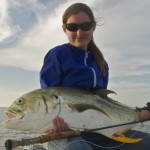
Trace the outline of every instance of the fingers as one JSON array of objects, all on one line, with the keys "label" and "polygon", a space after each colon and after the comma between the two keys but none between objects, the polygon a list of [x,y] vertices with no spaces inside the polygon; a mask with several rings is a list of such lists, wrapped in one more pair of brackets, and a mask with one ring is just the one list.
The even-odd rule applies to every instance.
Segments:
[{"label": "fingers", "polygon": [[53,120],[53,128],[52,129],[45,132],[45,134],[52,134],[60,132],[64,132],[68,130],[69,130],[69,128],[68,124],[64,122],[63,118],[57,117]]},{"label": "fingers", "polygon": [[69,128],[67,124],[66,124],[62,118],[58,117],[56,117],[53,121],[53,127],[54,133],[67,131]]},{"label": "fingers", "polygon": [[54,134],[54,130],[52,129],[47,131],[46,130],[45,134]]},{"label": "fingers", "polygon": [[141,110],[140,117],[141,115],[141,120],[143,120],[150,119],[150,112],[147,110]]}]

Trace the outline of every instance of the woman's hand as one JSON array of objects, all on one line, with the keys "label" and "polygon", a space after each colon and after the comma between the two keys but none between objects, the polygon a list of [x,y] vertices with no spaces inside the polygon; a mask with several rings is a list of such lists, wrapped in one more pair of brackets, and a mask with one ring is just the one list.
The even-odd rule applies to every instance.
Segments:
[{"label": "woman's hand", "polygon": [[57,117],[53,120],[53,129],[49,130],[44,133],[48,134],[52,134],[60,132],[64,132],[69,130],[68,124],[64,122],[63,118]]},{"label": "woman's hand", "polygon": [[143,120],[150,119],[150,112],[147,110],[141,110],[140,117],[141,115],[141,120]]}]

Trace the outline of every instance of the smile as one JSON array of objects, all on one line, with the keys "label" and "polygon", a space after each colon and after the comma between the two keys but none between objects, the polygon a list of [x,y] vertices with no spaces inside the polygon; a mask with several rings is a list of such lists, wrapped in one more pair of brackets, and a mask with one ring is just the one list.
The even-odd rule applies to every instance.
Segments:
[{"label": "smile", "polygon": [[74,38],[77,40],[84,40],[86,38]]}]

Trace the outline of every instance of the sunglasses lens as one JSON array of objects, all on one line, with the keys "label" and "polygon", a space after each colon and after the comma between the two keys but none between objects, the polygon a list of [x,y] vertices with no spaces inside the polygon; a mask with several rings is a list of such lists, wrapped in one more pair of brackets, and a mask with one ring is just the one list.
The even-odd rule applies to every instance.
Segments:
[{"label": "sunglasses lens", "polygon": [[83,31],[87,31],[91,29],[93,27],[93,23],[91,22],[86,22],[80,25],[80,26]]},{"label": "sunglasses lens", "polygon": [[89,30],[93,27],[94,23],[92,22],[85,22],[83,23],[79,25],[80,24],[71,23],[65,24],[66,29],[69,31],[75,32],[80,28],[84,31],[88,31]]},{"label": "sunglasses lens", "polygon": [[78,24],[70,23],[65,25],[67,30],[75,32],[79,29],[79,25]]}]

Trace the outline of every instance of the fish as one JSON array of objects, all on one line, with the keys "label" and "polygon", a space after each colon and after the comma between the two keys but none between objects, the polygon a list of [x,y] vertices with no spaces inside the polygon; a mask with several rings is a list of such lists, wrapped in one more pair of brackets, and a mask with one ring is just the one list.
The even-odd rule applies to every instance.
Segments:
[{"label": "fish", "polygon": [[[17,130],[35,133],[43,133],[48,130],[52,128],[52,120],[58,116],[63,118],[70,128],[70,129],[87,130],[119,124],[136,121],[140,121],[140,113],[133,107],[128,106],[117,101],[109,97],[108,98],[108,94],[116,94],[114,91],[105,89],[99,90],[89,90],[84,88],[72,87],[51,87],[47,88],[43,88],[34,90],[23,95],[17,99],[10,105],[6,111],[6,115],[8,116],[9,120],[3,122],[3,126],[9,129]],[[101,130],[93,131],[103,135],[117,141],[127,143],[133,143],[138,142],[142,140],[142,138],[136,139],[126,137],[124,133],[136,125],[132,124],[128,125],[117,127]]]}]

